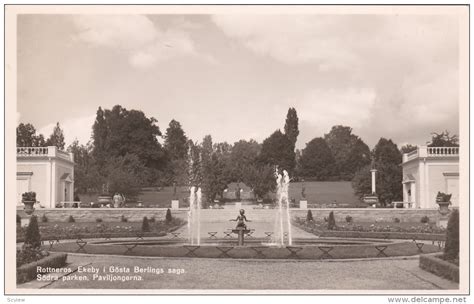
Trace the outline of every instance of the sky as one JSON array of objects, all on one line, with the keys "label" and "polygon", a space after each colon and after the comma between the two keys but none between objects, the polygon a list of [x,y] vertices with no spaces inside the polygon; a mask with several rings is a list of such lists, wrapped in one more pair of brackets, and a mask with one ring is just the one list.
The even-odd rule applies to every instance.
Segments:
[{"label": "sky", "polygon": [[293,106],[298,112],[300,134],[296,145],[301,149],[313,138],[323,136],[335,125],[349,125],[372,149],[380,137],[390,138],[398,144],[426,144],[432,133],[446,130],[459,135],[459,62],[458,20],[455,15],[268,15],[221,14],[217,15],[19,15],[17,23],[17,122],[32,123],[38,131],[48,137],[57,121],[63,127],[67,145],[77,138],[83,145],[89,141],[96,112],[99,106],[109,109],[118,104],[128,109],[142,110],[146,115],[157,119],[160,130],[164,133],[171,119],[179,121],[188,137],[199,142],[205,135],[211,134],[214,142],[226,141],[232,143],[241,139],[262,141],[277,129],[283,129],[288,108]]}]

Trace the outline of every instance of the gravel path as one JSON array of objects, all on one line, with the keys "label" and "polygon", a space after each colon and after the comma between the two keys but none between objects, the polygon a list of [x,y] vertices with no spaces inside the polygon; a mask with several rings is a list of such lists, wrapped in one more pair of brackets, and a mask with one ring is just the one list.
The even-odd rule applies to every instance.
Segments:
[{"label": "gravel path", "polygon": [[[297,261],[207,259],[173,258],[149,258],[83,255],[69,254],[68,261],[73,268],[84,264],[87,270],[92,267],[99,269],[98,276],[115,275],[141,276],[142,281],[122,281],[93,280],[93,274],[75,272],[64,277],[72,280],[66,280],[60,279],[54,282],[35,282],[36,288],[101,289],[252,289],[284,289],[329,290],[348,289],[399,290],[458,289],[458,285],[421,270],[418,266],[418,259],[401,259],[342,261]],[[134,267],[153,269],[164,273],[134,273]],[[130,273],[116,273],[110,272],[110,265],[122,270],[128,266]],[[167,273],[174,269],[176,273]],[[176,274],[183,269],[184,273]],[[79,280],[80,276],[87,280]]]}]

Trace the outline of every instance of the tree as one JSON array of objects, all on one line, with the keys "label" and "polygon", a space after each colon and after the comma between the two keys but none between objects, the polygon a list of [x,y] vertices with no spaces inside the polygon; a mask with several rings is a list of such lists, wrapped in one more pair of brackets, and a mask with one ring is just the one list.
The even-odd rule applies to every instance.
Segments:
[{"label": "tree", "polygon": [[[230,178],[227,176],[226,161],[227,154],[225,145],[212,145],[212,136],[208,135],[204,137],[201,148],[202,174],[202,190],[205,197],[205,202],[211,205],[218,195],[222,195],[222,193],[227,187]],[[220,148],[218,150],[213,148]]]},{"label": "tree", "polygon": [[292,145],[294,150],[296,144],[298,135],[299,135],[298,122],[298,118],[297,113],[295,108],[289,108],[286,119],[284,129],[285,134],[288,138]]},{"label": "tree", "polygon": [[55,127],[54,126],[53,132],[47,140],[46,142],[46,146],[56,146],[59,150],[64,150],[65,146],[64,135],[63,131],[60,127],[60,125],[58,121]]},{"label": "tree", "polygon": [[246,171],[248,167],[256,165],[257,160],[261,149],[261,145],[253,140],[248,141],[240,140],[234,144],[231,150],[229,164],[230,169],[233,181],[243,181],[245,178]]},{"label": "tree", "polygon": [[307,143],[305,148],[302,151],[300,162],[301,170],[300,175],[306,179],[323,180],[328,180],[334,174],[335,164],[335,160],[328,146],[323,138],[315,138]]},{"label": "tree", "polygon": [[[96,120],[93,126],[93,154],[96,160],[100,170],[102,170],[106,164],[108,159],[116,157],[123,157],[128,154],[137,156],[139,161],[145,166],[154,172],[148,175],[151,179],[157,180],[157,171],[165,169],[165,153],[157,139],[161,134],[159,127],[156,125],[157,121],[154,117],[148,118],[142,111],[134,110],[128,110],[116,104],[111,110],[103,110],[99,107],[96,116]],[[150,179],[148,183],[153,182]]]},{"label": "tree", "polygon": [[104,181],[104,179],[99,172],[99,170],[95,160],[92,154],[92,148],[90,144],[86,145],[80,145],[76,138],[71,145],[67,149],[67,151],[73,153],[74,159],[74,184],[75,190],[74,192],[78,194],[95,193],[99,192]]},{"label": "tree", "polygon": [[25,234],[25,239],[24,244],[27,245],[31,246],[33,248],[40,248],[41,246],[41,238],[38,225],[38,221],[37,216],[32,215],[30,219],[29,225],[27,227]]},{"label": "tree", "polygon": [[251,187],[256,199],[263,199],[266,194],[275,190],[276,184],[274,173],[275,171],[273,166],[266,164],[259,164],[251,165],[249,164],[245,169],[245,173],[243,182],[248,186]]},{"label": "tree", "polygon": [[451,261],[459,259],[459,213],[457,209],[454,209],[451,214],[449,218],[446,233],[446,242],[444,251],[444,255],[445,259]]},{"label": "tree", "polygon": [[323,137],[331,150],[336,162],[336,167],[337,173],[342,180],[351,180],[357,170],[370,163],[370,151],[367,145],[357,136],[352,133],[352,128],[345,126],[339,125],[337,126],[333,126],[330,132]]},{"label": "tree", "polygon": [[418,149],[419,148],[415,145],[407,144],[401,147],[401,152],[402,154],[409,153]]},{"label": "tree", "polygon": [[[383,206],[394,201],[402,200],[402,169],[400,165],[402,160],[401,154],[396,144],[395,144],[389,139],[381,138],[373,150],[374,166],[377,171],[376,176],[376,193],[380,202]],[[352,185],[356,194],[361,198],[365,195],[371,193],[371,174],[370,172],[371,166],[367,165],[359,170],[354,177],[352,181]]]},{"label": "tree", "polygon": [[169,126],[166,131],[165,136],[164,148],[166,152],[167,152],[171,159],[182,159],[186,158],[188,150],[187,143],[188,140],[179,122],[173,119],[169,124]]},{"label": "tree", "polygon": [[140,192],[141,187],[142,187],[147,179],[148,172],[146,167],[139,159],[137,155],[131,154],[127,154],[124,156],[120,156],[114,157],[108,160],[104,169],[104,179],[109,187],[109,193],[120,193],[130,198],[135,198]]},{"label": "tree", "polygon": [[295,154],[293,146],[287,136],[283,134],[280,130],[277,130],[269,137],[263,141],[261,152],[259,158],[260,163],[269,165],[273,166],[277,166],[281,169],[287,170],[291,174],[295,167]]},{"label": "tree", "polygon": [[446,130],[441,133],[437,133],[433,132],[431,141],[428,146],[431,147],[459,147],[459,140],[457,135],[452,135],[452,136],[448,133],[450,132]]},{"label": "tree", "polygon": [[45,142],[44,138],[42,134],[36,134],[36,130],[32,124],[28,123],[26,124],[20,123],[17,128],[16,131],[16,143],[17,147],[43,147],[45,146]]}]

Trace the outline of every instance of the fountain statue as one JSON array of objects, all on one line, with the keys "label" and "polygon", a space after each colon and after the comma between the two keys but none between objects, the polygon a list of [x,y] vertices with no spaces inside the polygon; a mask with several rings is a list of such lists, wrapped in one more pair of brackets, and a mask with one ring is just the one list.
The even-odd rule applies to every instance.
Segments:
[{"label": "fountain statue", "polygon": [[237,234],[238,236],[238,245],[243,247],[244,243],[244,235],[250,232],[245,223],[246,222],[252,222],[246,218],[244,209],[241,209],[239,214],[236,219],[232,219],[229,221],[236,221],[238,222],[236,228],[232,230],[232,232]]}]

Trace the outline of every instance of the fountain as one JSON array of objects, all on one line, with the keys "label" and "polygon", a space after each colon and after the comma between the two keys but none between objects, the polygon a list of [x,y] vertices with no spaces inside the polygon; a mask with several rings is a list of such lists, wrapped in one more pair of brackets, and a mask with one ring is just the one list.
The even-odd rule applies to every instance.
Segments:
[{"label": "fountain", "polygon": [[200,220],[201,198],[201,189],[193,186],[190,189],[190,195],[189,199],[190,203],[188,214],[188,228],[189,244],[194,245],[200,245]]},{"label": "fountain", "polygon": [[[284,221],[286,222],[287,232],[288,245],[292,245],[291,223],[290,210],[288,195],[288,191],[290,179],[287,171],[283,169],[283,176],[278,172],[278,168],[276,168],[275,173],[277,188],[276,199],[277,197],[278,207],[277,215],[275,218],[275,237],[274,242],[281,246],[285,246],[285,240]],[[284,207],[283,205],[285,202],[286,213],[283,212]]]}]

